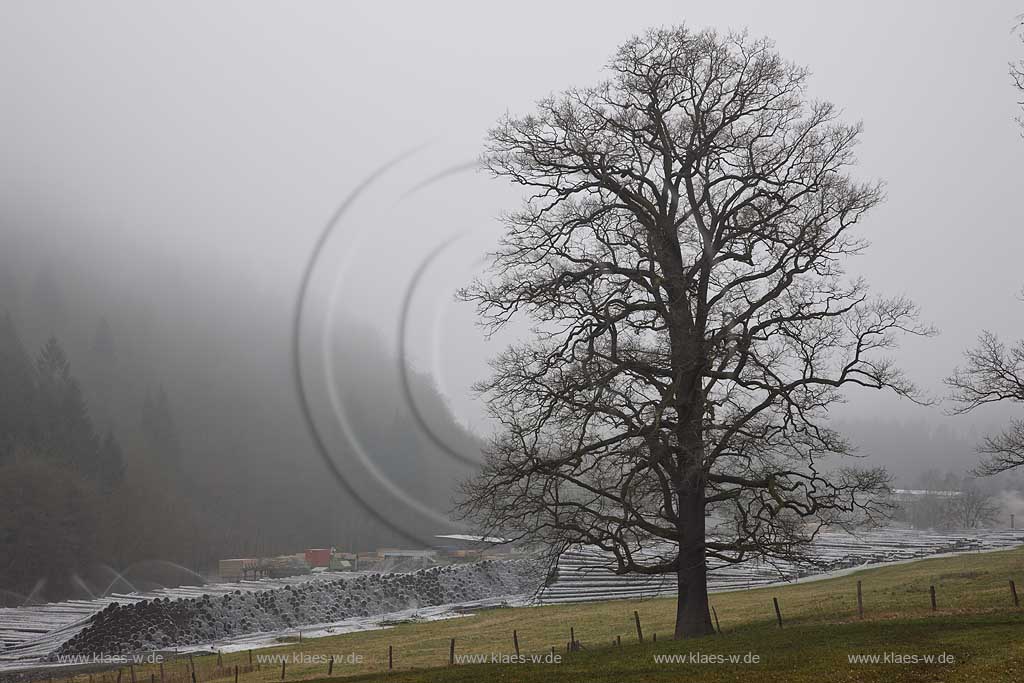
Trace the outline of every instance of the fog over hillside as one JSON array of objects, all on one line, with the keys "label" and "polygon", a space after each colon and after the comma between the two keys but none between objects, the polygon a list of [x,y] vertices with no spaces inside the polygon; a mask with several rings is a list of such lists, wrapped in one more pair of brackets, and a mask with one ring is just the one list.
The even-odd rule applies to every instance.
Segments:
[{"label": "fog over hillside", "polygon": [[[0,44],[0,78],[6,93],[0,132],[0,318],[8,314],[32,368],[50,337],[59,341],[85,399],[95,440],[113,434],[122,454],[124,480],[89,500],[88,537],[98,539],[76,571],[162,558],[203,573],[223,557],[292,552],[331,544],[348,551],[420,543],[365,509],[325,462],[303,414],[293,370],[293,324],[305,271],[324,228],[348,196],[357,199],[333,232],[316,274],[322,292],[305,303],[303,360],[313,375],[327,356],[333,365],[312,411],[323,420],[332,416],[327,394],[339,396],[358,441],[401,493],[443,517],[493,429],[471,385],[488,374],[488,362],[518,331],[486,339],[471,306],[454,300],[494,245],[500,214],[517,206],[521,192],[470,168],[489,127],[505,112],[527,112],[536,100],[559,88],[592,82],[622,36],[658,24],[733,27],[772,37],[786,58],[813,66],[812,94],[831,100],[865,125],[857,174],[885,180],[887,199],[859,229],[873,246],[850,266],[879,292],[913,298],[939,337],[907,340],[894,357],[937,403],[924,407],[862,390],[832,414],[869,464],[886,466],[898,487],[916,488],[927,471],[964,473],[977,463],[976,443],[1015,412],[996,406],[965,416],[949,416],[943,383],[982,329],[1020,337],[1024,205],[1018,199],[1024,156],[1005,68],[1018,46],[1008,29],[1020,3],[994,2],[965,12],[957,2],[918,8],[875,3],[873,12],[803,3],[777,11],[752,2],[723,6],[653,2],[626,16],[610,2],[579,9],[531,2],[499,22],[484,8],[463,4],[392,7],[326,3],[286,5],[235,3],[168,5],[100,2],[80,6],[25,2],[5,8]],[[0,587],[29,595],[43,571],[27,564],[0,574]],[[397,511],[422,535],[453,531],[457,524]],[[353,445],[329,429],[326,447],[344,463]],[[66,568],[49,580],[53,596],[70,592]],[[43,490],[48,471],[24,474]],[[333,315],[326,333],[315,324]],[[53,501],[53,515],[70,514]]]}]

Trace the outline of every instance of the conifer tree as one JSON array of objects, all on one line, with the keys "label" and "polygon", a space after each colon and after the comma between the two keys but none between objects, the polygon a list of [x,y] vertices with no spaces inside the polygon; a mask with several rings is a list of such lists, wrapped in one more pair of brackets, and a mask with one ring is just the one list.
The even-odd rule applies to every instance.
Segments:
[{"label": "conifer tree", "polygon": [[0,462],[12,455],[17,446],[25,442],[29,435],[32,418],[32,406],[35,401],[35,387],[32,367],[25,351],[10,314],[5,314],[0,320],[0,389]]}]

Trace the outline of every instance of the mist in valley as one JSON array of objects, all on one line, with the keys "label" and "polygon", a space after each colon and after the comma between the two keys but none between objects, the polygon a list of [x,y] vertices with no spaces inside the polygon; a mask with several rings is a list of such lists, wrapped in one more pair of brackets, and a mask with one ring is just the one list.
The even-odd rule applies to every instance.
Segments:
[{"label": "mist in valley", "polygon": [[[857,445],[864,464],[886,467],[898,489],[966,486],[980,439],[1016,414],[998,405],[966,416],[949,415],[943,382],[983,328],[1020,338],[1024,207],[1017,199],[1023,154],[1004,71],[1015,44],[1007,29],[1016,5],[997,2],[963,16],[957,3],[944,3],[923,16],[907,7],[885,7],[885,26],[835,7],[828,35],[804,30],[821,10],[811,3],[778,14],[750,3],[724,9],[653,2],[643,16],[622,17],[609,5],[582,18],[569,9],[537,5],[516,14],[500,36],[481,8],[410,8],[396,19],[384,9],[330,4],[288,8],[221,4],[178,11],[152,5],[53,6],[26,3],[5,10],[0,72],[7,94],[0,141],[0,389],[12,438],[0,446],[0,605],[195,580],[223,558],[277,555],[322,546],[352,552],[392,546],[422,547],[430,535],[466,529],[447,514],[493,429],[470,385],[488,374],[487,362],[509,338],[485,339],[472,307],[454,300],[494,243],[498,216],[519,201],[519,193],[473,170],[444,174],[476,158],[485,131],[507,109],[522,111],[554,88],[590,81],[620,37],[653,24],[684,20],[693,25],[745,26],[776,39],[784,55],[814,65],[819,91],[865,121],[862,173],[886,178],[888,199],[863,229],[873,245],[853,267],[880,291],[913,297],[941,336],[907,341],[895,358],[936,403],[921,407],[863,391],[833,413],[834,424]],[[337,418],[326,397],[340,397],[352,433],[328,429],[320,445],[304,414],[293,365],[293,326],[303,278],[321,231],[346,197],[390,161],[425,145],[427,149],[404,164],[405,185],[365,193],[345,229],[332,232],[332,256],[319,271],[327,294],[304,303],[313,318],[332,316],[330,328],[302,328],[318,346],[299,348],[313,376],[325,348],[334,369],[314,396],[314,420]],[[404,496],[439,517],[388,509],[379,494],[343,479],[357,446]],[[1023,511],[1024,478],[1010,473],[978,482],[997,502],[994,526]],[[66,462],[43,436],[54,423],[83,456]],[[408,201],[387,201],[439,174],[445,176]],[[402,318],[402,294],[415,282],[414,316]],[[415,270],[452,239],[421,281]],[[585,42],[564,34],[577,20],[586,23]],[[954,56],[947,48],[965,34],[972,49]],[[347,255],[346,281],[331,280]],[[522,56],[524,34],[537,49]],[[971,136],[950,133],[969,125]]]}]

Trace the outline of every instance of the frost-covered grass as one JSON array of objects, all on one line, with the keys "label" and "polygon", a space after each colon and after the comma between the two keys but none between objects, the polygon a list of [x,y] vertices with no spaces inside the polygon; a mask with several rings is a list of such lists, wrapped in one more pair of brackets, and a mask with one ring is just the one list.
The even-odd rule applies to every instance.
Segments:
[{"label": "frost-covered grass", "polygon": [[[725,635],[687,641],[670,641],[675,606],[672,598],[499,609],[447,621],[400,625],[387,629],[305,640],[255,652],[253,657],[286,656],[286,680],[325,678],[327,656],[335,655],[334,677],[355,675],[358,680],[374,680],[387,669],[387,645],[393,645],[396,671],[378,678],[391,681],[588,681],[723,680],[978,681],[1020,680],[1024,669],[1024,614],[1012,604],[1008,581],[1014,577],[1024,601],[1024,549],[932,559],[868,570],[818,582],[716,594],[711,597]],[[247,672],[248,654],[225,654],[219,671],[215,655],[195,658],[198,681],[232,680],[234,664],[242,666],[241,681],[280,681],[281,664],[263,663],[259,671]],[[549,655],[552,645],[563,659],[561,664],[483,664],[447,666],[450,638],[456,638],[456,655],[512,654],[512,629],[517,629],[523,655]],[[908,664],[849,664],[848,655],[953,655],[956,663]],[[748,652],[759,656],[759,663],[657,663],[654,654],[744,655]],[[164,665],[167,679],[189,680],[186,661]],[[566,656],[565,647],[571,626],[586,649]],[[632,611],[639,611],[648,643],[637,645]],[[863,581],[865,620],[857,619],[856,580]],[[781,630],[774,625],[773,596],[779,599],[785,623]],[[147,682],[157,667],[135,668],[138,683]],[[930,585],[936,586],[938,611],[930,611]],[[343,660],[350,654],[363,658],[359,664]],[[622,636],[622,648],[611,645],[616,636]],[[649,642],[656,631],[658,643]],[[111,683],[117,674],[106,674]]]}]

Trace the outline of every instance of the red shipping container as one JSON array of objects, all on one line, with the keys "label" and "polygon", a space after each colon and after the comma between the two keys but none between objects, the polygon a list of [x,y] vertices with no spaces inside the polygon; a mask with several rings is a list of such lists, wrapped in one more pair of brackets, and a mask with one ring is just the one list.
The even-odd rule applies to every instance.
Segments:
[{"label": "red shipping container", "polygon": [[307,549],[305,552],[305,561],[312,567],[329,567],[330,563],[331,551],[328,547],[327,549]]}]

